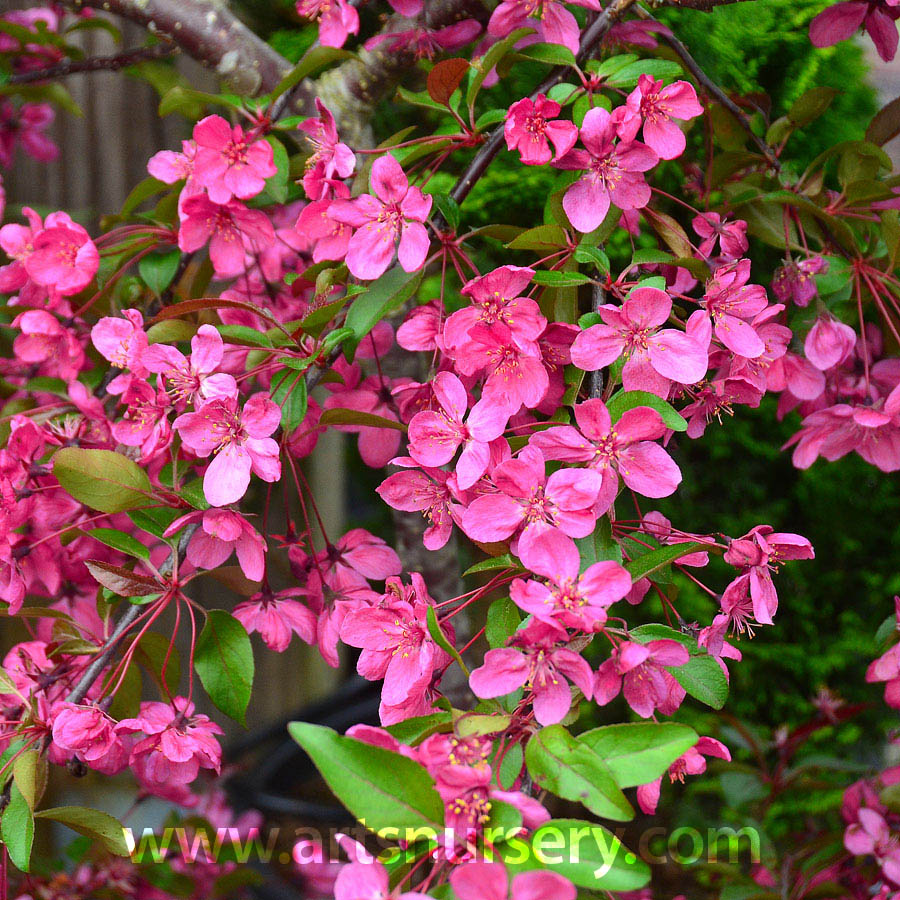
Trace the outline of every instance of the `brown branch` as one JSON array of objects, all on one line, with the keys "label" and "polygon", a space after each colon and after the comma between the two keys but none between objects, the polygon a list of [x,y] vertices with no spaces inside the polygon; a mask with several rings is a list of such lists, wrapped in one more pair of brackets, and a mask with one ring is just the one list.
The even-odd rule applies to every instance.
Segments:
[{"label": "brown branch", "polygon": [[114,71],[149,60],[159,59],[171,55],[178,50],[175,44],[167,42],[147,47],[137,48],[114,55],[108,56],[91,57],[81,60],[67,60],[59,64],[42,69],[24,72],[10,76],[7,83],[12,85],[32,83],[82,73],[98,71]]},{"label": "brown branch", "polygon": [[[451,192],[451,197],[458,203],[462,203],[477,182],[484,174],[504,143],[504,125],[501,123],[493,130]],[[583,34],[577,56],[578,63],[583,63],[589,58],[595,47],[604,37],[615,20],[620,17],[636,0],[613,0],[601,14],[597,16]],[[568,67],[559,67],[530,95],[533,100],[538,94],[545,93],[555,85],[562,82],[568,73]]]},{"label": "brown branch", "polygon": [[143,26],[153,33],[167,38],[179,46],[186,54],[214,70],[226,79],[235,92],[243,94],[258,94],[272,90],[291,67],[290,63],[240,21],[221,0],[64,0],[65,4],[76,10],[88,7],[115,14]]},{"label": "brown branch", "polygon": [[[735,118],[742,129],[746,131],[773,170],[780,171],[781,164],[774,150],[766,142],[753,131],[751,122],[745,113],[731,99],[702,69],[683,43],[669,31],[662,31],[658,36],[666,42],[679,57],[688,70],[707,93],[718,101]],[[653,16],[641,7],[637,7],[637,15],[645,21],[656,22]],[[729,0],[729,2],[738,2],[738,0]]]}]

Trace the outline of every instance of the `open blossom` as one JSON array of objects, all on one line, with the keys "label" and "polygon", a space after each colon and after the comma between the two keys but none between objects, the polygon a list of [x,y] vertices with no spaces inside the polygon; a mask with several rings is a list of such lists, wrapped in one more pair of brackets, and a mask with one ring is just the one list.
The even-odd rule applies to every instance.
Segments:
[{"label": "open blossom", "polygon": [[[488,24],[488,33],[496,38],[501,38],[520,28],[527,27],[538,29],[539,40],[553,44],[559,44],[568,48],[574,54],[578,54],[580,30],[574,15],[559,0],[503,0],[493,12]],[[576,5],[596,11],[602,9],[599,0],[570,0]]]},{"label": "open blossom", "polygon": [[[882,655],[870,663],[866,672],[866,681],[870,683],[885,682],[884,697],[886,704],[896,709],[900,709],[900,644],[895,644]],[[900,624],[900,596],[895,596],[894,599],[896,620]]]},{"label": "open blossom", "polygon": [[666,668],[685,665],[689,659],[689,653],[683,645],[674,640],[662,639],[641,644],[626,640],[613,650],[611,657],[602,664],[598,670],[594,684],[594,698],[599,705],[606,705],[622,691],[630,707],[642,718],[648,718],[657,710],[666,715],[671,715],[680,705],[685,695],[685,691]]},{"label": "open blossom", "polygon": [[199,522],[199,526],[190,539],[186,552],[187,560],[194,566],[204,569],[214,569],[220,567],[234,551],[244,575],[251,581],[261,581],[265,571],[265,553],[267,548],[264,540],[243,516],[230,510],[214,508],[201,512],[197,511],[178,518],[165,530],[164,537],[171,537],[186,525]]},{"label": "open blossom", "polygon": [[313,153],[307,161],[303,184],[308,196],[312,200],[322,200],[330,195],[333,180],[347,178],[353,173],[356,161],[354,153],[348,145],[340,141],[333,115],[330,110],[316,97],[316,106],[319,116],[309,118],[298,125],[298,129],[303,132],[313,148]]},{"label": "open blossom", "polygon": [[143,737],[134,744],[130,753],[130,764],[143,784],[150,789],[160,789],[173,785],[186,785],[195,780],[201,768],[210,769],[218,773],[221,767],[221,748],[215,736],[223,733],[221,728],[204,715],[195,713],[193,703],[182,697],[175,697],[171,704],[160,702],[142,702],[138,717],[122,720],[116,727],[116,732],[122,734],[143,733]]},{"label": "open blossom", "polygon": [[[325,260],[340,260],[345,257],[354,230],[351,226],[334,218],[331,211],[332,203],[330,199],[312,201],[302,209],[293,228],[305,243],[312,248],[312,257],[314,262]],[[350,196],[349,188],[339,182],[333,186],[335,198],[346,199]]]},{"label": "open blossom", "polygon": [[0,165],[7,167],[12,165],[17,141],[21,143],[24,150],[35,159],[42,162],[51,162],[59,156],[59,148],[45,133],[54,121],[55,115],[53,108],[50,103],[24,103],[17,109],[11,102],[5,101],[0,104]]},{"label": "open blossom", "polygon": [[702,239],[698,249],[700,255],[704,258],[709,258],[712,254],[718,240],[721,256],[727,261],[735,260],[743,256],[749,245],[746,235],[747,229],[747,222],[743,220],[725,221],[719,213],[710,211],[697,215],[692,221],[692,225],[695,231]]},{"label": "open blossom", "polygon": [[[391,508],[407,512],[421,512],[428,523],[423,535],[423,545],[430,550],[436,550],[446,545],[451,535],[454,522],[462,510],[448,483],[451,476],[440,469],[407,469],[390,475],[376,490],[379,495]],[[392,460],[395,465],[415,465],[415,461],[408,458],[402,461]]]},{"label": "open blossom", "polygon": [[550,525],[573,537],[583,537],[593,532],[596,516],[593,510],[602,484],[602,476],[591,470],[564,468],[547,476],[544,457],[536,447],[526,446],[516,458],[500,463],[490,475],[497,492],[479,495],[463,513],[462,526],[466,534],[475,541],[492,542],[506,540],[522,529],[523,535],[541,523]]},{"label": "open blossom", "polygon": [[197,148],[196,143],[192,140],[182,141],[182,152],[166,150],[159,151],[148,160],[147,168],[149,175],[166,184],[174,184],[183,180],[187,181],[192,179]]},{"label": "open blossom", "polygon": [[216,454],[207,468],[203,483],[204,493],[208,502],[217,507],[241,500],[249,485],[251,471],[267,482],[278,481],[281,473],[278,443],[269,436],[278,428],[282,411],[265,393],[258,393],[251,396],[241,410],[235,397],[218,398],[206,403],[198,411],[181,414],[173,423],[185,445],[200,457]]},{"label": "open blossom", "polygon": [[641,74],[637,85],[627,99],[626,106],[643,120],[643,141],[662,159],[674,159],[684,152],[686,141],[683,131],[673,120],[688,120],[703,114],[703,108],[698,101],[694,87],[684,80],[664,86],[662,80],[658,80],[649,75]]},{"label": "open blossom", "polygon": [[38,284],[52,289],[60,295],[69,296],[79,293],[91,282],[99,269],[99,252],[85,229],[76,223],[61,221],[38,232],[34,238],[31,251],[23,263],[29,277]]},{"label": "open blossom", "polygon": [[562,721],[571,709],[572,697],[569,682],[575,683],[587,700],[592,697],[592,673],[589,665],[576,651],[558,644],[565,639],[565,632],[554,626],[535,620],[513,638],[514,646],[488,650],[481,666],[472,671],[469,682],[471,689],[476,696],[486,699],[503,696],[523,687],[532,692],[535,717],[539,724],[546,726]]},{"label": "open blossom", "polygon": [[574,145],[578,136],[578,128],[573,122],[556,119],[561,110],[560,105],[540,93],[534,100],[523,98],[510,106],[505,120],[504,133],[508,150],[518,150],[521,162],[527,165],[543,165],[549,163],[552,158],[564,156]]},{"label": "open blossom", "polygon": [[437,468],[451,461],[460,447],[464,448],[456,465],[458,486],[464,490],[472,486],[486,471],[490,462],[490,442],[501,435],[506,425],[506,417],[494,407],[484,403],[476,404],[464,423],[468,402],[468,394],[458,377],[448,372],[440,372],[431,383],[439,410],[425,410],[416,414],[409,423],[409,455],[424,467]]},{"label": "open blossom", "polygon": [[571,350],[573,364],[587,371],[593,371],[609,365],[624,355],[627,360],[621,374],[625,391],[642,390],[666,398],[672,383],[693,384],[705,377],[708,366],[708,355],[705,347],[690,335],[672,328],[660,329],[671,313],[672,301],[666,292],[653,287],[635,288],[620,307],[610,304],[601,305],[598,311],[604,323],[591,326],[577,336]]},{"label": "open blossom", "polygon": [[407,176],[395,158],[389,154],[378,158],[372,166],[370,182],[374,195],[364,194],[352,200],[334,200],[329,211],[332,218],[356,228],[347,248],[346,263],[352,274],[360,279],[371,280],[380,277],[390,265],[396,246],[399,263],[406,272],[413,272],[422,267],[428,252],[429,240],[424,224],[432,207],[432,197],[424,195],[418,187],[410,186]]},{"label": "open blossom", "polygon": [[302,18],[319,19],[319,41],[323,46],[334,47],[342,47],[349,35],[358,33],[360,24],[357,10],[346,0],[297,0],[296,7],[297,14]]},{"label": "open blossom", "polygon": [[761,285],[747,284],[750,276],[750,259],[742,259],[716,269],[706,287],[705,308],[707,314],[711,319],[716,337],[733,353],[752,359],[761,356],[766,350],[765,344],[748,320],[752,319],[764,310],[768,302],[765,290]]},{"label": "open blossom", "polygon": [[551,624],[592,632],[606,621],[606,609],[613,603],[625,597],[631,588],[631,577],[621,565],[611,560],[594,563],[579,575],[580,557],[574,541],[556,529],[547,528],[533,531],[532,536],[519,542],[519,555],[524,566],[536,575],[548,579],[546,584],[533,580],[515,579],[510,588],[511,598],[521,610]]},{"label": "open blossom", "polygon": [[[727,747],[716,739],[704,736],[669,766],[668,773],[671,782],[679,781],[683,783],[685,775],[696,775],[703,774],[707,767],[706,757],[708,756],[730,761],[731,755]],[[655,813],[659,799],[662,780],[662,776],[651,782],[637,787],[637,800],[642,811],[647,814]]]},{"label": "open blossom", "polygon": [[148,372],[141,361],[142,357],[148,346],[148,341],[144,329],[143,316],[139,309],[124,309],[121,316],[102,317],[91,329],[91,341],[98,352],[115,367],[129,370],[140,378]]},{"label": "open blossom", "polygon": [[154,344],[142,352],[140,360],[148,371],[162,375],[168,386],[168,390],[176,402],[189,401],[196,404],[219,397],[236,396],[238,390],[234,377],[226,373],[216,373],[224,353],[224,344],[218,331],[213,325],[201,325],[196,334],[191,340],[191,357],[187,357],[176,348],[165,344]]},{"label": "open blossom", "polygon": [[513,876],[510,882],[505,866],[498,862],[467,862],[454,869],[450,876],[450,883],[458,900],[514,900],[575,900],[576,888],[571,882],[556,872],[541,870],[521,872]]},{"label": "open blossom", "polygon": [[816,296],[818,288],[814,276],[828,270],[828,261],[820,256],[812,256],[797,262],[790,260],[783,266],[776,271],[771,285],[773,292],[779,300],[785,303],[791,301],[799,307],[806,307],[811,299]]},{"label": "open blossom", "polygon": [[876,810],[865,807],[857,812],[857,821],[849,825],[844,835],[844,846],[851,854],[863,856],[871,855],[875,857],[884,875],[894,883],[900,883],[900,845],[883,815]]},{"label": "open blossom", "polygon": [[571,223],[579,232],[591,232],[602,223],[612,202],[622,211],[645,207],[651,198],[651,191],[642,174],[653,168],[658,162],[658,155],[644,144],[637,141],[616,142],[616,121],[606,109],[592,107],[586,115],[580,130],[580,137],[585,149],[573,149],[555,163],[556,167],[566,170],[586,170],[584,175],[567,189],[563,199],[563,208]]},{"label": "open blossom", "polygon": [[896,54],[898,43],[897,20],[900,16],[900,7],[897,0],[845,0],[827,7],[810,22],[809,33],[811,43],[817,47],[828,47],[853,36],[860,28],[864,28],[872,39],[878,53],[884,61],[891,61]]},{"label": "open blossom", "polygon": [[195,195],[187,199],[183,205],[184,218],[179,228],[178,245],[184,252],[194,252],[209,243],[209,254],[216,274],[225,277],[233,276],[245,271],[246,248],[257,254],[275,242],[274,228],[266,215],[259,210],[251,210],[237,200],[232,200],[224,204],[216,204],[207,195]]},{"label": "open blossom", "polygon": [[249,140],[240,125],[231,126],[225,119],[217,115],[209,115],[194,125],[193,136],[197,149],[193,169],[193,176],[199,184],[205,188],[214,203],[225,204],[233,198],[248,199],[260,193],[265,185],[265,179],[276,174],[272,146],[263,139]]},{"label": "open blossom", "polygon": [[66,702],[54,707],[52,731],[53,742],[60,748],[76,755],[91,768],[107,775],[117,774],[128,765],[128,753],[115,729],[116,722],[96,706],[75,704]]},{"label": "open blossom", "polygon": [[258,633],[268,648],[280,653],[285,651],[289,645],[293,634],[297,634],[304,643],[311,645],[315,643],[317,618],[311,609],[295,598],[306,593],[300,588],[289,588],[273,594],[267,590],[235,605],[233,615],[244,626],[248,633]]},{"label": "open blossom", "polygon": [[67,382],[74,380],[85,363],[85,355],[77,338],[70,329],[63,327],[55,316],[43,310],[27,310],[14,319],[12,325],[20,330],[13,343],[13,350],[19,360],[28,364],[42,366],[42,374],[61,378]]},{"label": "open blossom", "polygon": [[577,426],[555,426],[533,435],[529,442],[539,447],[546,459],[585,463],[602,475],[603,483],[595,512],[599,515],[608,510],[618,491],[619,477],[634,491],[648,497],[664,497],[673,493],[681,480],[681,471],[666,451],[654,441],[665,433],[665,425],[657,412],[647,407],[638,407],[626,411],[614,426],[604,401],[595,398],[576,405],[574,411]]}]

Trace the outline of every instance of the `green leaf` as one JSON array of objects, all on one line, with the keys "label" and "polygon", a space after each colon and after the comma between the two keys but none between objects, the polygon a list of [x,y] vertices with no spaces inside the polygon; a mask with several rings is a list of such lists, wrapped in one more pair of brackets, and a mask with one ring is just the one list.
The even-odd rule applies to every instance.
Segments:
[{"label": "green leaf", "polygon": [[340,408],[333,408],[324,411],[319,421],[319,425],[356,425],[380,428],[388,428],[405,432],[408,428],[402,423],[374,414],[356,410]]},{"label": "green leaf", "polygon": [[574,67],[576,63],[575,57],[571,50],[558,44],[548,43],[536,43],[515,50],[517,57],[522,57],[555,66],[567,66]]},{"label": "green leaf", "polygon": [[456,649],[441,629],[437,617],[436,609],[430,605],[427,607],[426,620],[429,634],[434,642],[454,659],[468,679],[470,672]]},{"label": "green leaf", "polygon": [[125,597],[145,597],[161,593],[163,588],[155,578],[135,573],[126,568],[110,564],[101,560],[86,560],[85,565],[92,576],[99,584],[116,594]]},{"label": "green leaf", "polygon": [[279,82],[270,95],[273,101],[296,85],[310,74],[327,65],[338,60],[344,60],[353,58],[353,54],[348,51],[337,48],[316,45],[309,49],[285,77]]},{"label": "green leaf", "polygon": [[208,612],[206,623],[197,641],[194,659],[194,666],[207,693],[218,709],[245,726],[245,714],[251,695],[254,672],[254,662],[250,639],[243,625],[228,612],[214,609]]},{"label": "green leaf", "polygon": [[302,421],[306,415],[308,402],[306,378],[303,371],[297,371],[291,368],[287,368],[273,377],[271,399],[282,408],[281,425],[286,432],[292,432]]},{"label": "green leaf", "polygon": [[603,760],[589,745],[580,743],[560,725],[551,725],[535,733],[526,745],[525,760],[530,774],[539,786],[562,798],[579,802],[596,815],[616,821],[627,821],[633,818],[634,811],[617,784],[613,775]]},{"label": "green leaf", "polygon": [[271,201],[277,204],[284,204],[288,198],[288,189],[290,169],[288,154],[283,144],[273,135],[267,135],[265,139],[273,149],[273,161],[276,167],[276,174],[266,179],[264,191],[259,195],[261,202]]},{"label": "green leaf", "polygon": [[485,636],[489,645],[493,649],[505,646],[507,639],[515,633],[521,624],[522,618],[519,609],[510,597],[494,600],[488,610],[485,628]]},{"label": "green leaf", "polygon": [[800,127],[807,125],[824,114],[839,91],[830,87],[813,87],[800,96],[793,104],[788,112],[787,117],[795,126]]},{"label": "green leaf", "polygon": [[613,539],[611,521],[608,515],[600,518],[593,533],[575,541],[580,555],[580,569],[582,573],[589,567],[597,562],[611,560],[622,563],[622,551],[618,542]]},{"label": "green leaf", "polygon": [[181,258],[181,251],[177,247],[165,252],[148,254],[139,261],[138,267],[140,276],[145,283],[156,296],[160,296],[170,285],[178,269]]},{"label": "green leaf", "polygon": [[677,723],[640,722],[610,725],[597,728],[579,735],[578,741],[588,746],[604,760],[620,788],[626,788],[648,783],[663,775],[670,765],[698,741],[698,734],[689,726]]},{"label": "green leaf", "polygon": [[13,778],[15,783],[31,810],[35,808],[45,788],[48,774],[46,759],[34,748],[23,753],[18,757],[13,765]]},{"label": "green leaf", "polygon": [[568,238],[563,228],[557,224],[544,224],[524,231],[517,235],[505,245],[507,249],[542,251],[564,249],[568,244]]},{"label": "green leaf", "polygon": [[667,428],[680,432],[687,431],[687,422],[668,402],[651,393],[642,391],[619,391],[608,401],[607,406],[613,423],[617,422],[626,411],[640,407],[648,407],[654,410],[659,414]]},{"label": "green leaf", "polygon": [[448,729],[452,724],[452,713],[448,711],[442,711],[435,713],[415,717],[387,726],[386,730],[401,743],[412,746],[420,742],[432,734]]},{"label": "green leaf", "polygon": [[625,563],[625,567],[635,582],[642,578],[647,577],[677,560],[689,554],[703,550],[708,550],[710,545],[702,542],[685,542],[664,546],[646,553]]},{"label": "green leaf", "polygon": [[365,292],[357,295],[347,313],[344,326],[351,328],[357,341],[366,336],[376,324],[405,303],[415,292],[423,276],[422,270],[411,274],[404,271],[401,266],[397,265],[373,282]]},{"label": "green leaf", "polygon": [[100,844],[111,853],[117,856],[126,857],[130,856],[124,828],[117,819],[107,813],[98,810],[74,806],[66,806],[42,810],[35,813],[35,817],[49,819],[60,823]]},{"label": "green leaf", "polygon": [[606,253],[598,247],[582,245],[579,245],[574,252],[574,257],[577,262],[584,263],[593,264],[601,274],[608,274],[610,271],[610,261]]},{"label": "green leaf", "polygon": [[306,751],[334,794],[365,827],[374,832],[386,829],[433,829],[440,834],[444,821],[444,805],[428,772],[416,762],[402,755],[343,736],[326,727],[304,722],[292,722],[288,727],[291,737]]},{"label": "green leaf", "polygon": [[680,64],[668,60],[656,59],[641,59],[625,65],[606,77],[605,84],[612,87],[628,89],[636,86],[641,75],[646,73],[656,79],[668,79],[677,78],[683,74]]},{"label": "green leaf", "polygon": [[471,566],[463,572],[463,577],[485,571],[500,570],[508,568],[518,568],[519,564],[509,553],[494,557],[490,557]]},{"label": "green leaf", "polygon": [[247,326],[233,325],[217,325],[216,327],[225,342],[237,344],[244,344],[271,349],[274,346],[271,338],[267,335]]},{"label": "green leaf", "polygon": [[515,44],[525,36],[533,32],[533,28],[519,28],[512,32],[503,39],[494,44],[484,55],[480,60],[470,80],[465,97],[466,103],[469,108],[473,108],[478,94],[484,81],[500,60],[511,51]]},{"label": "green leaf", "polygon": [[553,287],[571,287],[580,285],[590,283],[591,279],[587,276],[578,272],[565,272],[553,270],[540,270],[535,273],[533,280],[538,285]]},{"label": "green leaf", "polygon": [[150,495],[152,490],[148,476],[136,463],[123,455],[109,450],[71,448],[61,448],[53,457],[53,473],[66,491],[77,500],[101,512],[115,513],[150,505],[153,501]]},{"label": "green leaf", "polygon": [[150,552],[148,548],[130,535],[115,529],[105,528],[95,528],[86,532],[87,536],[91,537],[108,546],[132,556],[149,560]]},{"label": "green leaf", "polygon": [[[563,876],[579,887],[592,890],[629,891],[644,887],[650,880],[649,866],[626,848],[616,836],[602,826],[578,820],[556,819],[546,823],[536,830],[530,840],[531,856],[535,863]],[[511,845],[516,856],[521,856],[521,846]]]},{"label": "green leaf", "polygon": [[34,819],[32,810],[17,785],[13,783],[10,787],[10,799],[0,819],[0,835],[12,862],[21,872],[30,871],[30,860],[34,835]]}]

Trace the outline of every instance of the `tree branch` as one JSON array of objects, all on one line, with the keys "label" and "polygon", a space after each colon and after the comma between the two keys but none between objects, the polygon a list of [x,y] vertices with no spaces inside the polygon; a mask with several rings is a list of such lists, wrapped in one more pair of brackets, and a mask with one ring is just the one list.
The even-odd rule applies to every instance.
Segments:
[{"label": "tree branch", "polygon": [[[770,167],[779,172],[781,167],[780,161],[772,148],[753,131],[749,118],[731,99],[702,69],[683,43],[669,31],[662,31],[658,36],[666,42],[679,57],[689,71],[706,92],[724,106],[751,138],[767,161]],[[636,11],[640,19],[652,22],[658,21],[648,12],[639,6]],[[728,2],[739,2],[739,0],[728,0]],[[700,0],[691,0],[691,2],[700,2]],[[718,0],[719,5],[724,0]]]},{"label": "tree branch", "polygon": [[224,0],[64,0],[65,4],[76,10],[88,7],[115,14],[145,27],[153,33],[167,38],[176,44],[188,55],[219,73],[237,93],[256,94],[270,91],[291,68],[290,63],[240,21],[228,8]]},{"label": "tree branch", "polygon": [[7,84],[25,84],[63,77],[74,74],[104,70],[115,71],[145,61],[163,58],[172,54],[178,49],[174,43],[166,42],[147,47],[137,48],[114,55],[108,56],[91,57],[81,60],[67,60],[51,67],[10,75]]}]

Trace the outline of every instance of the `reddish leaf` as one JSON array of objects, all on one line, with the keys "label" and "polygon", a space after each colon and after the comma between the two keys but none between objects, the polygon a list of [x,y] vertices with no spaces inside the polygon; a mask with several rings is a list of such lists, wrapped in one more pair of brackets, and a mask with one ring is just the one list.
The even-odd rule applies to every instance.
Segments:
[{"label": "reddish leaf", "polygon": [[668,215],[645,207],[643,211],[645,217],[650,225],[677,257],[691,257],[694,251],[683,228],[675,219]]},{"label": "reddish leaf", "polygon": [[84,563],[96,581],[113,592],[121,596],[130,597],[145,596],[162,592],[162,586],[153,578],[135,573],[125,568],[97,560],[88,560]]},{"label": "reddish leaf", "polygon": [[866,139],[877,145],[882,146],[900,133],[900,96],[887,104],[873,117],[866,131]]},{"label": "reddish leaf", "polygon": [[404,424],[375,414],[344,408],[334,408],[324,411],[319,421],[319,425],[353,425],[383,428],[388,428],[405,432],[407,430]]},{"label": "reddish leaf", "polygon": [[427,82],[427,91],[430,97],[436,102],[447,106],[451,96],[459,86],[469,66],[468,62],[461,58],[451,58],[437,63],[428,75]]},{"label": "reddish leaf", "polygon": [[249,302],[209,297],[189,299],[163,308],[151,321],[155,323],[164,320],[179,317],[203,310],[225,308],[242,309],[260,317],[274,326],[284,330],[278,321],[271,316],[267,311],[256,305]]}]

